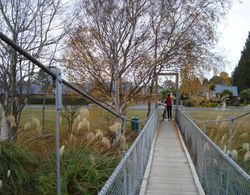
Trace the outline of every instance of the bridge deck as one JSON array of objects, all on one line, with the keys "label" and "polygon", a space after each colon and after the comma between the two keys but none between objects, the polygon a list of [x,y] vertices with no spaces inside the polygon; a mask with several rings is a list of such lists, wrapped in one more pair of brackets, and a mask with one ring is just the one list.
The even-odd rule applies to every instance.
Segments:
[{"label": "bridge deck", "polygon": [[158,195],[162,194],[167,195],[188,195],[199,194],[194,181],[190,167],[188,161],[181,144],[177,130],[172,121],[166,121],[161,124],[158,132],[155,143],[153,154],[153,158],[145,192],[146,195]]}]

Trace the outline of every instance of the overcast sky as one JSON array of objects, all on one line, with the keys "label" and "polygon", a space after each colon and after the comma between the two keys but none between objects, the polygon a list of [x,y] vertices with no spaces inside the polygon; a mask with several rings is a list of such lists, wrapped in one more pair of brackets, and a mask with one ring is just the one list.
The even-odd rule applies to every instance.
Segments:
[{"label": "overcast sky", "polygon": [[233,6],[231,10],[222,22],[219,28],[221,32],[221,36],[219,40],[218,47],[223,49],[229,63],[225,65],[225,71],[229,73],[231,76],[231,73],[237,65],[241,55],[241,50],[242,52],[247,37],[250,30],[250,0],[241,0],[241,2],[238,1],[234,2]]}]

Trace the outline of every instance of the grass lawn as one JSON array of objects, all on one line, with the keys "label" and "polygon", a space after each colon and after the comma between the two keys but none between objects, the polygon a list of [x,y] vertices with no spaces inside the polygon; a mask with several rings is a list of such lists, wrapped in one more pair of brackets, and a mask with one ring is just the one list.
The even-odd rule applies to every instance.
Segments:
[{"label": "grass lawn", "polygon": [[[250,111],[244,110],[215,110],[196,110],[188,111],[188,110],[184,112],[187,113],[206,134],[225,152],[229,149],[229,122],[222,122],[210,123],[207,121],[215,120],[219,120],[230,119],[230,117],[235,117],[246,113]],[[236,151],[237,155],[234,156],[234,160],[250,175],[250,161],[243,159],[247,151],[243,146],[243,144],[250,144],[250,113],[249,115],[242,117],[238,119],[233,122],[232,135],[232,150]]]},{"label": "grass lawn", "polygon": [[[110,125],[112,125],[116,119],[113,115],[104,110],[103,109],[96,106],[94,106],[89,108],[89,115],[90,115],[88,119],[90,124],[90,130],[93,131],[97,129],[99,129],[104,132],[108,130]],[[20,133],[24,132],[23,128],[26,122],[31,122],[33,118],[37,118],[40,122],[42,126],[42,109],[26,107],[23,111],[22,113],[20,122],[19,127]],[[128,110],[127,108],[126,118],[128,119],[126,122],[126,130],[129,134],[131,137],[130,133],[132,133],[132,140],[135,136],[136,137],[131,130],[131,123],[130,119],[134,117],[138,118],[140,120],[142,129],[145,124],[146,120],[146,116],[147,110],[137,110],[129,108]],[[45,132],[43,133],[55,135],[55,110],[53,107],[49,106],[45,108],[45,119],[44,126]],[[68,127],[67,120],[63,117],[61,112],[60,123],[60,128],[61,136],[62,138],[67,136],[67,131]],[[34,136],[40,132],[32,131],[34,132],[29,132],[29,134],[25,136],[27,139],[27,136]],[[1,111],[0,113],[0,123],[1,121]]]}]

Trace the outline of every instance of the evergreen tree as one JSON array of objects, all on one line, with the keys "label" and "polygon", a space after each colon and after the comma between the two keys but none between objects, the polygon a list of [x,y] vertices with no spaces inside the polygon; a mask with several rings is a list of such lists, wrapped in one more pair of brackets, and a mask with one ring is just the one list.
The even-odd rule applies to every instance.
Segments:
[{"label": "evergreen tree", "polygon": [[239,91],[243,90],[247,88],[250,88],[250,33],[249,31],[248,37],[246,41],[245,46],[242,52],[241,57],[239,61],[238,65],[235,69],[232,75],[232,80],[234,85],[238,86]]}]

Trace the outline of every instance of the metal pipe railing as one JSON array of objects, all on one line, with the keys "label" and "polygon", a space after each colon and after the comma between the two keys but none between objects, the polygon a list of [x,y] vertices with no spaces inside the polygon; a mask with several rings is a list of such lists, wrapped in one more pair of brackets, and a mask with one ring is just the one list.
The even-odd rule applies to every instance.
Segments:
[{"label": "metal pipe railing", "polygon": [[[6,43],[8,45],[17,51],[40,68],[48,74],[54,79],[56,79],[56,74],[51,70],[40,62],[34,57],[23,49],[10,39],[3,33],[0,30],[0,39]],[[93,97],[85,92],[72,85],[65,80],[62,79],[62,83],[74,91],[78,93],[91,101],[109,112],[113,114],[117,117],[121,119],[125,118],[114,111],[110,109],[106,106],[104,105]]]},{"label": "metal pipe railing", "polygon": [[4,42],[9,46],[18,52],[32,62],[49,75],[51,76],[54,82],[56,93],[55,92],[56,98],[56,163],[57,185],[57,194],[59,195],[61,194],[61,190],[60,183],[61,185],[60,174],[60,156],[59,152],[60,144],[60,130],[59,126],[60,126],[59,122],[62,99],[62,90],[61,92],[62,87],[61,85],[63,84],[74,91],[101,107],[107,111],[111,113],[122,120],[122,133],[124,133],[125,126],[125,122],[126,118],[125,117],[120,115],[106,106],[101,103],[93,97],[74,86],[69,83],[61,78],[61,73],[60,73],[56,70],[50,69],[37,60],[37,59],[23,49],[10,39],[4,34],[0,31],[0,39]]}]

